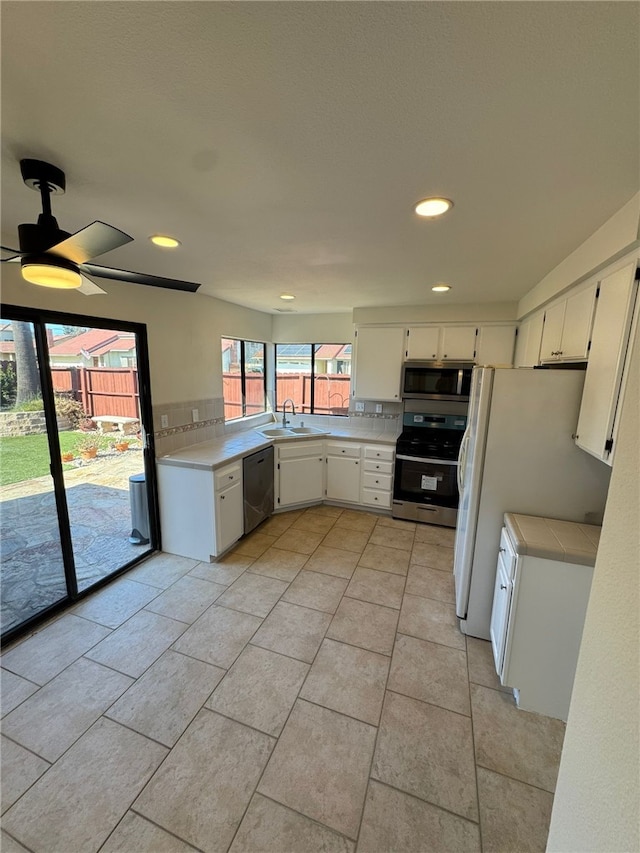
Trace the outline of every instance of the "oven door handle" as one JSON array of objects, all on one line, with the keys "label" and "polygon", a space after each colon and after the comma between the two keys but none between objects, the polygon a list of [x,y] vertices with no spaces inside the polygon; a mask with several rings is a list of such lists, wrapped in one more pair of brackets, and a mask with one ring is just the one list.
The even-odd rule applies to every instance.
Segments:
[{"label": "oven door handle", "polygon": [[459,452],[457,473],[458,489],[459,493],[462,494],[464,485],[464,471],[466,464],[466,456],[469,439],[469,428],[467,427],[462,439]]},{"label": "oven door handle", "polygon": [[396,455],[396,459],[403,461],[407,461],[451,466],[457,466],[459,462],[431,458],[407,456],[408,455]]}]

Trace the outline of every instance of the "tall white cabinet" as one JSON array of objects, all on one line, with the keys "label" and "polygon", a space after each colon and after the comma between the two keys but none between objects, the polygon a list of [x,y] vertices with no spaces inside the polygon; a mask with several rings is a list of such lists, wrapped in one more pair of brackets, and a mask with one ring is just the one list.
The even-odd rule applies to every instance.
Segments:
[{"label": "tall white cabinet", "polygon": [[616,417],[620,410],[620,402],[624,390],[625,366],[628,355],[628,344],[633,323],[637,321],[638,282],[636,278],[636,260],[604,276],[600,281],[592,339],[576,435],[576,443],[579,447],[611,465],[615,449]]}]

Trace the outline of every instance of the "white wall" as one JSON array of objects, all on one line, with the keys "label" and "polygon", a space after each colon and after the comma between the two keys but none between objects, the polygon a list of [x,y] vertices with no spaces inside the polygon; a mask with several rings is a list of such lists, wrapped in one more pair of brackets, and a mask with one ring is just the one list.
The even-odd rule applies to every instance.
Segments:
[{"label": "white wall", "polygon": [[99,281],[108,294],[87,297],[75,292],[54,291],[26,283],[21,278],[19,267],[5,264],[2,268],[2,303],[147,324],[149,346],[153,405],[222,396],[221,350],[220,337],[229,336],[264,341],[271,340],[271,316],[209,297],[115,282]]},{"label": "white wall", "polygon": [[274,343],[352,343],[354,339],[354,330],[351,313],[338,313],[334,314],[316,314],[308,315],[286,314],[275,314],[272,318],[272,331]]},{"label": "white wall", "polygon": [[411,324],[429,322],[433,323],[446,322],[483,322],[516,321],[517,302],[511,303],[480,303],[379,307],[368,308],[364,307],[355,308],[353,312],[353,324],[359,324],[380,323],[384,324],[393,323]]},{"label": "white wall", "polygon": [[539,283],[522,297],[517,308],[517,317],[521,318],[530,313],[574,284],[594,273],[607,262],[639,245],[640,233],[640,193],[636,193],[629,202],[608,220],[581,245],[543,278]]},{"label": "white wall", "polygon": [[640,735],[640,459],[640,336],[638,332],[635,342],[607,503],[569,714],[549,834],[548,851],[601,851],[605,853],[640,850]]}]

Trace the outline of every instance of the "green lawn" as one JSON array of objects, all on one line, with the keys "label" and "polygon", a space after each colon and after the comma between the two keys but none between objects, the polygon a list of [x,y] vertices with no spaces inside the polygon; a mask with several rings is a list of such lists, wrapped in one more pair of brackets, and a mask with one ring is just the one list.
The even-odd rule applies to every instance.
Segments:
[{"label": "green lawn", "polygon": [[[48,444],[46,434],[10,437],[0,437],[0,485],[6,485],[48,475],[50,461]],[[59,432],[59,437],[61,452],[72,452],[78,457],[77,446],[80,440],[84,437],[82,433],[70,431]],[[114,443],[115,437],[92,435],[101,450]],[[69,464],[62,464],[65,469],[73,467]]]}]

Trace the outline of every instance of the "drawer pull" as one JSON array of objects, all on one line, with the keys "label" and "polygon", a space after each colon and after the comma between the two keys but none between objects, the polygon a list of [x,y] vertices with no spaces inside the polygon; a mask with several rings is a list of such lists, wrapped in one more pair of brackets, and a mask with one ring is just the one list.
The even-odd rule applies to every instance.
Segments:
[{"label": "drawer pull", "polygon": [[502,590],[506,590],[507,588],[507,586],[502,584],[500,586],[501,591]]},{"label": "drawer pull", "polygon": [[499,548],[499,552],[501,553],[505,552],[506,549],[504,547],[500,546]]}]

